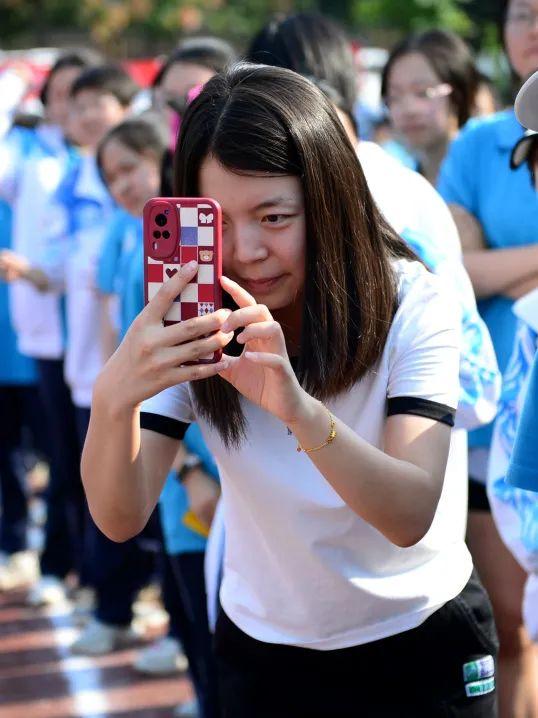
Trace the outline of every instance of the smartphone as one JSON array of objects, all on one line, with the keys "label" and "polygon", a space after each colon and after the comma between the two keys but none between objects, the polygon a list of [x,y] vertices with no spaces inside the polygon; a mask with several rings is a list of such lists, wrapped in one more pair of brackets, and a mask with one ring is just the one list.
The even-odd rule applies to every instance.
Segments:
[{"label": "smartphone", "polygon": [[[168,325],[215,312],[222,307],[222,292],[220,282],[222,274],[222,214],[220,206],[215,200],[207,198],[160,197],[151,199],[146,203],[143,213],[144,239],[144,283],[146,304],[154,297],[164,282],[170,278],[185,264],[193,260],[198,262],[198,273],[176,299],[164,318],[164,324]],[[213,363],[219,361],[222,354],[221,350],[200,359],[196,363]]]}]

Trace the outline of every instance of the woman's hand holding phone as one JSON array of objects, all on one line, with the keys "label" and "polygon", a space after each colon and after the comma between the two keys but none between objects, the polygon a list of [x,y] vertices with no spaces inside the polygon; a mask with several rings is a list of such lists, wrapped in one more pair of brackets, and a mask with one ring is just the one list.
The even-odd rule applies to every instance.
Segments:
[{"label": "woman's hand holding phone", "polygon": [[230,315],[221,327],[222,332],[244,328],[237,336],[237,342],[244,345],[244,350],[240,357],[227,357],[228,366],[219,370],[219,374],[249,400],[275,416],[289,426],[300,420],[308,411],[313,400],[300,386],[289,360],[284,335],[280,324],[274,320],[268,308],[264,305],[260,305],[248,292],[235,282],[226,277],[222,277],[221,286],[234,300],[239,308]]},{"label": "woman's hand holding phone", "polygon": [[[301,388],[290,363],[281,326],[274,320],[266,306],[258,304],[250,294],[236,283],[223,276],[221,281],[222,287],[234,300],[239,308],[233,312],[227,309],[163,327],[163,319],[175,299],[196,274],[197,264],[193,262],[184,266],[164,284],[132,324],[122,343],[104,367],[97,381],[96,392],[115,407],[115,413],[130,411],[142,402],[167,388],[181,383],[208,378],[218,374],[232,385],[246,398],[290,425],[301,419],[313,399]],[[242,328],[236,340],[246,348],[239,357],[226,356],[218,363],[188,365],[213,352],[224,348],[233,340],[235,330]]]},{"label": "woman's hand holding phone", "polygon": [[138,316],[129,329],[123,341],[102,371],[97,381],[95,391],[109,403],[113,404],[117,413],[131,410],[147,399],[167,388],[184,382],[211,377],[227,367],[228,357],[217,363],[186,365],[225,347],[233,339],[233,331],[222,332],[222,326],[231,313],[229,309],[221,309],[213,313],[163,327],[163,319],[174,301],[195,275],[198,267],[195,261],[183,266],[177,273],[164,283],[155,296]]}]

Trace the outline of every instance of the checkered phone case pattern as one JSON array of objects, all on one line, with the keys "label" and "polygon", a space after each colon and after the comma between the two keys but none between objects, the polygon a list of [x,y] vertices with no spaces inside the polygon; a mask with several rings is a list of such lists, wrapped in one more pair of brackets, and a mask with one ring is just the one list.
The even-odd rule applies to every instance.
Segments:
[{"label": "checkered phone case pattern", "polygon": [[[220,208],[214,200],[191,198],[158,198],[149,201],[144,213],[145,235],[145,282],[146,302],[150,302],[165,281],[172,277],[183,265],[193,260],[198,262],[198,273],[176,299],[164,318],[165,324],[175,323],[214,312],[222,306],[220,282],[221,270],[221,231]],[[153,248],[157,247],[154,237],[160,233],[164,234],[155,223],[155,217],[167,213],[170,221],[165,225],[172,236],[169,241],[173,253],[165,258],[155,258]]]}]

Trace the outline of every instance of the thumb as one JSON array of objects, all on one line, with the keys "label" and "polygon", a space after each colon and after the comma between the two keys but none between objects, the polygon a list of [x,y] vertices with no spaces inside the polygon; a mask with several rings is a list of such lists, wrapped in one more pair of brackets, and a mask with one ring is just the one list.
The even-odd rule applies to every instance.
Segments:
[{"label": "thumb", "polygon": [[145,315],[155,320],[161,321],[169,310],[174,301],[181,293],[195,275],[198,269],[198,265],[195,260],[184,265],[171,277],[164,282],[156,294],[148,303],[144,310]]}]

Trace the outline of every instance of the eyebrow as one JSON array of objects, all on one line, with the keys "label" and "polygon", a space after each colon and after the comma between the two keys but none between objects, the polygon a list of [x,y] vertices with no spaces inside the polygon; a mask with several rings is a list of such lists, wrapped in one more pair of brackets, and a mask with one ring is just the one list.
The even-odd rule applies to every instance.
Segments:
[{"label": "eyebrow", "polygon": [[298,200],[292,197],[278,196],[264,201],[255,207],[255,211],[281,205],[297,205]]}]

